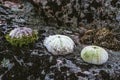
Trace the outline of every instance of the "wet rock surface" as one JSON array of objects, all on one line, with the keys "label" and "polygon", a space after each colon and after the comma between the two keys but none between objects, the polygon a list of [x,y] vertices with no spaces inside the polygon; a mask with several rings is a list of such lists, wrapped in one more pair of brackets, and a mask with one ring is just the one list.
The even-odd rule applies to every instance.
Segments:
[{"label": "wet rock surface", "polygon": [[[22,5],[22,7],[13,9],[10,6],[9,8],[4,6],[4,3],[0,3],[0,63],[1,61],[0,68],[0,79],[3,80],[119,80],[120,78],[120,54],[119,49],[120,51],[119,44],[119,40],[120,42],[119,35],[120,37],[119,32],[120,28],[119,25],[119,21],[114,23],[109,24],[104,21],[99,22],[99,20],[94,22],[95,23],[86,23],[86,25],[81,20],[80,27],[73,28],[65,27],[46,26],[44,20],[38,15],[33,6],[33,5],[28,2],[21,3],[20,1],[19,5]],[[76,45],[73,53],[69,55],[61,56],[55,56],[48,52],[44,46],[43,45],[43,41],[46,36],[52,35],[53,34],[62,34],[66,35],[70,37],[74,40]],[[28,45],[30,46],[16,47],[12,46],[6,41],[5,36],[8,32],[16,27],[24,27],[22,26],[32,28],[38,30],[39,35],[38,33],[39,39],[33,44]],[[86,46],[87,45],[83,45],[84,43],[87,44],[95,44],[108,48],[107,50],[109,54],[109,60],[105,64],[98,66],[99,65],[94,65],[83,62],[80,56],[80,52],[82,48]],[[116,5],[118,4],[118,0],[116,2],[112,2],[113,7],[120,7]],[[110,39],[111,42],[109,43],[108,40],[111,35],[112,39]],[[105,46],[101,45],[102,41],[104,43],[108,43],[108,44],[104,44]],[[93,0],[89,1],[85,0],[83,2],[90,2]],[[110,26],[106,27],[104,27],[108,25]],[[111,44],[110,43],[113,42],[113,45]],[[118,51],[113,51],[113,50],[117,50]],[[108,18],[108,22],[110,21]],[[117,41],[118,43],[114,42]],[[104,32],[104,34],[101,33]],[[88,18],[83,18],[86,19]]]}]

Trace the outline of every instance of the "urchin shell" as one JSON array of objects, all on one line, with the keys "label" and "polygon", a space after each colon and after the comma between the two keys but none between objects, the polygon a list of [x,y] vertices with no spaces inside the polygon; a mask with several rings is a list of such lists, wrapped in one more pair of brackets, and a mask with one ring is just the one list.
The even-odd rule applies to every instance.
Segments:
[{"label": "urchin shell", "polygon": [[38,35],[37,31],[30,29],[32,28],[22,27],[18,27],[20,28],[16,28],[10,31],[10,33],[5,36],[7,41],[11,43],[12,45],[21,47],[23,45],[29,45],[27,44],[31,43],[35,42],[38,38],[37,33]]},{"label": "urchin shell", "polygon": [[54,35],[50,36],[46,38],[45,38],[44,42],[44,46],[46,47],[48,51],[55,55],[62,55],[66,54],[71,53],[73,52],[74,46],[75,45],[73,40],[69,37],[64,35]]},{"label": "urchin shell", "polygon": [[88,46],[84,48],[83,49],[81,52],[81,57],[85,62],[94,64],[99,65],[105,63],[108,59],[108,54],[106,50],[101,47],[97,46]]},{"label": "urchin shell", "polygon": [[10,37],[13,38],[22,38],[24,36],[31,36],[33,32],[31,28],[23,27],[19,28],[16,28],[12,30],[9,34]]}]

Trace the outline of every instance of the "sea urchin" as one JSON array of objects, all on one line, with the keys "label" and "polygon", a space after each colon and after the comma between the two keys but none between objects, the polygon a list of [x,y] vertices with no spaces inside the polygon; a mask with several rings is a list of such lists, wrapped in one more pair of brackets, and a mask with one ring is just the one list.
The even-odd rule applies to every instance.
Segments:
[{"label": "sea urchin", "polygon": [[98,65],[105,63],[108,59],[108,54],[106,50],[101,47],[97,46],[88,46],[84,48],[83,49],[81,52],[81,57],[85,62]]},{"label": "sea urchin", "polygon": [[73,41],[70,37],[63,35],[54,35],[47,37],[44,41],[44,45],[47,49],[48,51],[55,55],[62,55],[66,54],[71,53],[73,52],[74,46],[75,45]]},{"label": "sea urchin", "polygon": [[6,40],[12,44],[12,45],[21,47],[23,45],[28,45],[29,43],[33,43],[34,42],[38,39],[37,32],[37,31],[30,29],[32,28],[23,27],[20,27],[16,28],[10,31],[10,33],[6,35]]}]

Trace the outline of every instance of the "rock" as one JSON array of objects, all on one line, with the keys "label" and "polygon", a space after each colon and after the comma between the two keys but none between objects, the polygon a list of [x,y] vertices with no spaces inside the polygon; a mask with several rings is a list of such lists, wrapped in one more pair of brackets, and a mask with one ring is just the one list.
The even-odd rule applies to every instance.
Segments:
[{"label": "rock", "polygon": [[118,4],[119,4],[119,0],[113,1],[115,0],[31,0],[33,4],[34,3],[37,7],[38,8],[37,10],[40,14],[40,15],[48,25],[52,25],[56,26],[56,22],[57,24],[57,26],[66,26],[75,27],[79,26],[80,22],[82,22],[86,24],[87,23],[91,23],[95,20],[97,19],[101,21],[102,20],[103,20],[107,21],[108,19],[115,22],[115,20],[119,18],[117,17],[118,18],[114,17],[116,16],[118,11],[119,11]]}]

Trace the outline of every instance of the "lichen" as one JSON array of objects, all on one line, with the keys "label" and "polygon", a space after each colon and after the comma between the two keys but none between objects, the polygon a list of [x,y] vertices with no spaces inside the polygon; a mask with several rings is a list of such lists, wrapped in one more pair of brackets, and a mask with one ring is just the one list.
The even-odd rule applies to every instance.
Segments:
[{"label": "lichen", "polygon": [[87,30],[84,35],[80,38],[80,42],[87,44],[92,44],[96,45],[110,49],[118,51],[116,50],[120,50],[120,48],[119,43],[120,45],[119,38],[119,33],[117,36],[116,33],[115,33],[111,30],[105,27],[104,28],[100,28],[96,29]]}]

